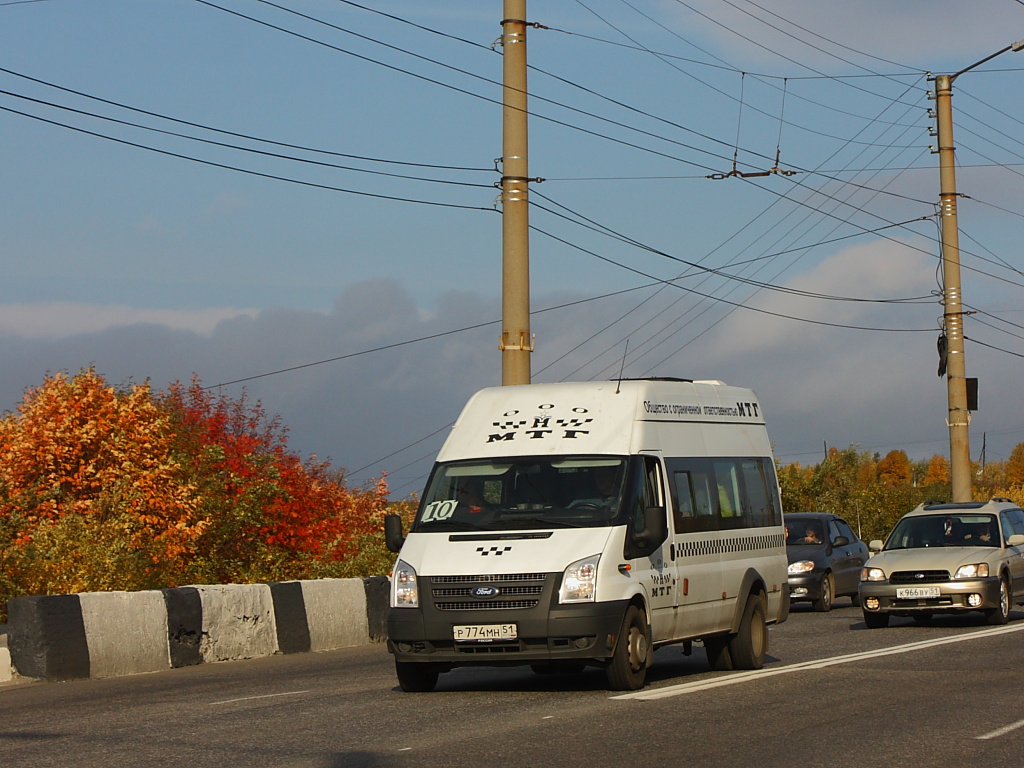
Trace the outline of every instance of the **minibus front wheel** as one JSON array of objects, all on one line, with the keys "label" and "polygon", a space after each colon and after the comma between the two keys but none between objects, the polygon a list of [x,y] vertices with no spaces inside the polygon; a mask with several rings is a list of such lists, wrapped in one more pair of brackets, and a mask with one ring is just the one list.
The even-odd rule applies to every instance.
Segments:
[{"label": "minibus front wheel", "polygon": [[651,645],[650,632],[643,609],[635,605],[630,605],[625,614],[620,632],[615,644],[615,649],[606,669],[607,684],[611,690],[638,690],[644,686],[647,670],[650,664],[653,651]]},{"label": "minibus front wheel", "polygon": [[439,665],[432,663],[402,662],[396,660],[395,664],[397,677],[402,690],[406,692],[430,692],[434,690],[440,673]]}]

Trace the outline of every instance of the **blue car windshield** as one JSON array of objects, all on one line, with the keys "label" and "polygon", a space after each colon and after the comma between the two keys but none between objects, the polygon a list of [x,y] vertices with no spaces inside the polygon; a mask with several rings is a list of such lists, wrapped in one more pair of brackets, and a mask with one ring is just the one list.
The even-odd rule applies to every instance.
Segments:
[{"label": "blue car windshield", "polygon": [[820,520],[816,519],[801,520],[797,519],[786,519],[786,545],[820,545],[825,539],[823,528]]}]

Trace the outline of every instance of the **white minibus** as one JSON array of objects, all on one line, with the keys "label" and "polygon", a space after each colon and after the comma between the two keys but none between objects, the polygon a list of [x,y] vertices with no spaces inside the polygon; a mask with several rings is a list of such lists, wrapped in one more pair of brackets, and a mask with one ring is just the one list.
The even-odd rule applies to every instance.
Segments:
[{"label": "white minibus", "polygon": [[790,608],[780,493],[763,413],[754,391],[714,381],[647,379],[496,387],[480,391],[470,399],[440,451],[407,536],[397,515],[385,518],[387,546],[399,555],[393,571],[387,629],[399,683],[405,691],[431,691],[442,672],[466,665],[529,665],[539,673],[578,671],[589,665],[603,668],[611,690],[641,689],[657,647],[680,642],[688,654],[695,639],[702,642],[712,669],[757,669],[763,665],[768,643],[767,625],[784,621]]}]

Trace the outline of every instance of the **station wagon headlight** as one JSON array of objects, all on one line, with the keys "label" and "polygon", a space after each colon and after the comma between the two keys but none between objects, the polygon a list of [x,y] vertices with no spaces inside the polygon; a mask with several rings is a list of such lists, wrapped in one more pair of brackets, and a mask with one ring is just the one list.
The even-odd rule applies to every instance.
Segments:
[{"label": "station wagon headlight", "polygon": [[964,565],[959,568],[954,575],[954,579],[964,579],[983,578],[989,576],[989,567],[987,563],[979,563],[975,564]]},{"label": "station wagon headlight", "polygon": [[571,564],[564,570],[561,586],[559,592],[559,603],[595,602],[596,596],[596,584],[598,564],[600,558],[599,554],[582,559]]},{"label": "station wagon headlight", "polygon": [[861,581],[884,581],[886,577],[884,572],[881,568],[873,567],[867,567],[862,569],[861,574]]},{"label": "station wagon headlight", "polygon": [[791,563],[788,567],[788,575],[794,575],[808,573],[814,570],[814,562],[809,560],[804,560]]},{"label": "station wagon headlight", "polygon": [[397,608],[407,607],[415,608],[419,605],[417,575],[415,569],[407,563],[399,560],[394,568],[391,581],[392,585],[391,606]]}]

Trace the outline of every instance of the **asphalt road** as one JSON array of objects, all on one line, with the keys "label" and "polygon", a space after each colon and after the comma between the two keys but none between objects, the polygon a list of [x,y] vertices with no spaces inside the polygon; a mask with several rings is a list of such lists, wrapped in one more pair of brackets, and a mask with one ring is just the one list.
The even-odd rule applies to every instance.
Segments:
[{"label": "asphalt road", "polygon": [[625,697],[606,692],[601,670],[574,675],[537,676],[527,668],[460,669],[442,676],[434,694],[403,694],[397,687],[390,658],[383,645],[202,666],[126,678],[59,683],[26,683],[0,687],[0,767],[174,766],[180,768],[394,766],[587,766],[647,764],[661,766],[942,767],[973,765],[989,768],[1024,765],[1024,613],[1014,613],[1007,627],[988,628],[977,617],[939,618],[926,628],[898,618],[885,630],[865,630],[860,612],[843,601],[829,615],[796,607],[787,623],[772,629],[768,663],[758,673],[711,673],[699,645],[688,658],[676,646],[658,650],[647,688]]}]

